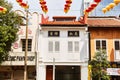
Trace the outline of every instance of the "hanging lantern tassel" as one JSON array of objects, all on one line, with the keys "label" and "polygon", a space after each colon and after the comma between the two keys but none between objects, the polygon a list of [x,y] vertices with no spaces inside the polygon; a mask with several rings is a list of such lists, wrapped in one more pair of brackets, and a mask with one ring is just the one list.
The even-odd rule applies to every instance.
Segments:
[{"label": "hanging lantern tassel", "polygon": [[106,8],[103,8],[102,11],[104,14],[108,11],[107,10]]}]

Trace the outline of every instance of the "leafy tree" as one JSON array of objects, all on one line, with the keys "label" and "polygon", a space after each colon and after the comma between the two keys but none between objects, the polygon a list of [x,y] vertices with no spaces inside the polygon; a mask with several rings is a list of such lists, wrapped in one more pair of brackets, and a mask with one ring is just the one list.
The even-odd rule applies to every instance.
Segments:
[{"label": "leafy tree", "polygon": [[14,41],[16,40],[17,36],[17,34],[16,34],[18,30],[18,26],[22,21],[22,19],[18,16],[20,15],[16,14],[13,10],[12,12],[12,4],[11,4],[4,0],[0,0],[0,6],[7,8],[7,12],[5,13],[0,13],[0,62],[1,64],[3,60],[4,62],[4,59],[8,56],[8,52],[11,50],[11,46]]},{"label": "leafy tree", "polygon": [[108,60],[107,62],[107,58],[106,51],[102,50],[98,50],[100,51],[96,52],[95,56],[93,58],[89,63],[91,65],[91,69],[92,73],[91,71],[92,79],[93,80],[110,80],[110,76],[108,74],[107,76],[106,68],[110,67],[110,64]]}]

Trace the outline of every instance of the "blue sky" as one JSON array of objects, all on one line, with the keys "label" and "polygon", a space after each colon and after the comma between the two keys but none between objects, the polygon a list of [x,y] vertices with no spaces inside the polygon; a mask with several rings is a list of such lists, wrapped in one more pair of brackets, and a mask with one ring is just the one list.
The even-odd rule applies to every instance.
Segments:
[{"label": "blue sky", "polygon": [[[47,2],[48,10],[49,10],[47,14],[45,14],[42,12],[39,2],[39,0],[23,0],[24,2],[28,1],[29,7],[30,5],[29,11],[33,12],[37,12],[41,14],[43,14],[46,16],[51,16],[49,17],[56,16],[77,16],[77,17],[81,16],[81,12],[84,10],[81,10],[81,5],[83,0],[72,0],[72,2],[69,12],[66,14],[65,15],[63,8],[64,10],[65,0],[44,0]],[[119,5],[114,7],[113,10],[111,10],[105,14],[102,12],[102,8],[103,8],[109,4],[110,3],[114,1],[112,0],[102,0],[101,2],[97,7],[91,14],[93,16],[118,16],[120,13],[120,8],[119,10],[120,6]],[[18,4],[16,1],[17,0],[7,0],[7,1],[12,3],[13,5],[13,9],[15,10],[19,10],[17,9],[23,10]]]}]

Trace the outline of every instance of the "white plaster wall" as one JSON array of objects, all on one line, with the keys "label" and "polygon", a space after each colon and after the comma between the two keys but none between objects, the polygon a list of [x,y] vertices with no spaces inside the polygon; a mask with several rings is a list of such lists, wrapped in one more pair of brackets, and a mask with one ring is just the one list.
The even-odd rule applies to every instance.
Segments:
[{"label": "white plaster wall", "polygon": [[82,65],[81,68],[81,80],[88,80],[88,65]]},{"label": "white plaster wall", "polygon": [[[27,55],[30,56],[35,56],[36,58],[36,53],[35,53],[37,50],[37,41],[38,39],[37,40],[38,36],[37,32],[38,34],[39,23],[41,19],[41,14],[36,13],[38,12],[35,12],[27,14],[29,15],[28,18],[29,19],[28,28],[31,32],[31,35],[28,30],[28,39],[32,39],[32,50],[30,51],[28,51]],[[11,50],[9,55],[12,56],[24,56],[25,52],[23,51],[22,50],[22,43],[21,39],[25,39],[26,37],[26,26],[18,26],[20,27],[18,33],[17,32],[18,36],[17,41],[12,44],[12,50]],[[6,61],[1,64],[3,65],[24,65],[24,61]],[[25,16],[26,14],[26,13],[20,10],[18,10],[14,11],[22,16]],[[30,65],[35,65],[36,63],[35,59],[32,61],[27,61],[27,64]],[[14,48],[14,44],[17,43],[18,45],[18,47],[16,48]],[[20,32],[21,29],[23,33],[24,34],[19,34]]]},{"label": "white plaster wall", "polygon": [[[31,31],[31,35],[28,30],[28,39],[32,39],[32,48],[31,52],[35,52],[36,44],[37,40],[36,42],[37,38],[36,40],[37,31],[38,27],[39,29],[39,23],[41,16],[41,15],[36,12],[32,13],[29,13],[28,19],[29,19],[28,25],[28,29]],[[18,48],[16,49],[13,47],[12,46],[12,51],[15,52],[22,52],[22,48],[21,39],[25,39],[26,37],[25,38],[26,32],[26,26],[20,26],[18,33],[18,39],[15,43],[18,43]],[[25,16],[25,13],[21,11],[16,11],[17,14],[18,12],[21,16]],[[23,30],[23,34],[19,34],[20,29],[21,30]],[[14,43],[12,44],[14,45]]]},{"label": "white plaster wall", "polygon": [[[38,42],[39,47],[38,45],[38,50],[40,53],[39,58],[43,58],[41,59],[45,62],[52,62],[54,57],[57,63],[58,62],[81,62],[85,61],[88,57],[88,45],[87,47],[88,43],[88,34],[84,31],[86,30],[81,30],[83,29],[79,30],[80,32],[80,37],[74,37],[68,38],[67,35],[67,31],[69,30],[60,30],[60,37],[48,37],[48,31],[45,30],[40,32],[39,43]],[[77,52],[69,53],[68,50],[68,41],[79,41],[80,49],[80,51],[76,53]],[[60,51],[58,52],[52,52],[52,53],[48,51],[48,42],[51,41],[59,41],[60,43]]]}]

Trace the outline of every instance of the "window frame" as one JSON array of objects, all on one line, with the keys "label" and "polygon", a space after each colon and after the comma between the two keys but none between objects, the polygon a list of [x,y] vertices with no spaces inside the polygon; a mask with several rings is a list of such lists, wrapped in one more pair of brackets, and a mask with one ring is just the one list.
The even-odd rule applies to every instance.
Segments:
[{"label": "window frame", "polygon": [[107,40],[103,39],[96,39],[95,42],[95,50],[98,51],[96,43],[98,41],[100,41],[100,49],[104,49],[102,48],[103,46],[102,45],[102,41],[106,41],[106,49],[105,49],[107,53]]},{"label": "window frame", "polygon": [[[67,36],[70,37],[80,37],[80,33],[79,30],[75,30],[77,31],[67,31]],[[69,34],[72,33],[74,35]],[[77,34],[78,35],[75,34],[76,32]]]},{"label": "window frame", "polygon": [[[118,54],[120,54],[120,43],[120,39],[115,39],[113,43],[114,45],[114,59],[115,61],[119,61],[120,59],[117,59],[116,56],[116,51],[118,51],[119,53]],[[115,41],[119,41],[119,50],[116,50],[115,45]],[[119,55],[119,56],[120,56],[120,55]]]},{"label": "window frame", "polygon": [[104,40],[106,41],[106,50],[105,50],[108,57],[108,51],[107,50],[108,48],[107,43],[107,39],[95,39],[95,43],[94,41],[95,45],[95,52],[99,52],[98,51],[96,48],[96,41],[99,40],[101,41]]},{"label": "window frame", "polygon": [[[32,39],[28,39],[28,50],[26,51],[32,51]],[[22,51],[25,51],[26,43],[26,39],[21,39],[22,45]],[[23,42],[24,42],[24,43],[23,44]]]},{"label": "window frame", "polygon": [[[60,51],[60,41],[48,41],[48,52],[52,53],[56,52],[54,53],[59,53]],[[52,51],[50,51],[50,47],[49,43],[52,42]],[[59,46],[55,45],[58,43],[55,42],[58,42]],[[55,47],[58,47],[58,50],[56,50],[57,48]]]},{"label": "window frame", "polygon": [[[60,36],[60,31],[48,31],[48,37],[59,37]],[[56,34],[56,33],[58,33]],[[58,34],[58,35],[57,34]]]},{"label": "window frame", "polygon": [[[69,41],[67,42],[68,46],[67,44],[67,49],[68,53],[76,53],[80,52],[80,42],[79,41]],[[71,48],[72,50],[69,50],[69,46],[70,48],[69,42],[73,43],[72,44],[72,47]],[[78,46],[78,51],[75,50],[76,46]],[[76,45],[76,42],[78,42],[79,45]]]}]

